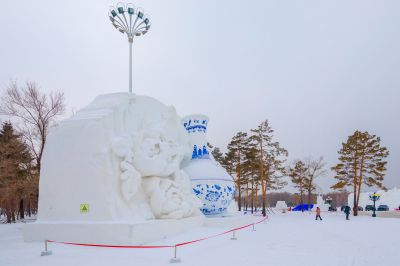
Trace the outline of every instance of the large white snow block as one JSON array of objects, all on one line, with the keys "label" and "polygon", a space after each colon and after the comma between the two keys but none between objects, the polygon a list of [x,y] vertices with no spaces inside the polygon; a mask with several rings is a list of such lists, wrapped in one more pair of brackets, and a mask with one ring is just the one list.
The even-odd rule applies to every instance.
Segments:
[{"label": "large white snow block", "polygon": [[169,227],[171,233],[177,233],[199,224],[202,216],[199,210],[201,203],[193,193],[189,179],[181,167],[184,157],[190,155],[190,147],[187,134],[180,123],[181,119],[172,106],[167,106],[153,98],[126,93],[99,95],[91,104],[79,111],[71,118],[62,122],[59,126],[51,131],[46,144],[42,160],[38,217],[37,222],[26,226],[25,231],[26,240],[42,240],[50,237],[57,241],[72,241],[113,243],[113,241],[132,243],[143,243],[167,235]]}]

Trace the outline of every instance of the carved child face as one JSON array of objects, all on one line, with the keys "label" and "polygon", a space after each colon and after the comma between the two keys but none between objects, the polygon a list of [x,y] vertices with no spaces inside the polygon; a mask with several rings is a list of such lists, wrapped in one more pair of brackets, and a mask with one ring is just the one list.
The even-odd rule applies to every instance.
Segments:
[{"label": "carved child face", "polygon": [[182,144],[177,141],[175,136],[170,134],[174,132],[174,130],[163,131],[162,130],[150,130],[144,131],[141,137],[137,147],[134,151],[134,167],[144,176],[159,176],[161,177],[170,175],[178,170],[184,155],[186,147],[182,147]]},{"label": "carved child face", "polygon": [[133,160],[133,164],[143,177],[150,176],[155,176],[164,177],[169,176],[180,169],[180,164],[184,156],[189,150],[189,145],[187,133],[180,123],[180,118],[173,107],[167,107],[156,101],[143,97],[142,101],[138,101],[132,104],[126,116],[125,126],[127,134],[129,134],[132,141]]}]

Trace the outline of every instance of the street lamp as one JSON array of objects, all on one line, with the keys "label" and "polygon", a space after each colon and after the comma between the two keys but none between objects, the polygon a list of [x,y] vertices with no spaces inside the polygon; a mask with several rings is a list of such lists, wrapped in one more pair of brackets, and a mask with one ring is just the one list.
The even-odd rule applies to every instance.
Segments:
[{"label": "street lamp", "polygon": [[331,205],[331,204],[333,200],[330,196],[328,196],[325,201],[327,204]]},{"label": "street lamp", "polygon": [[122,33],[127,35],[129,44],[129,92],[132,93],[132,45],[134,37],[143,35],[149,31],[150,27],[150,21],[147,15],[145,15],[142,9],[134,7],[133,4],[129,3],[128,4],[118,3],[115,8],[110,6],[109,17],[113,25],[116,29]]},{"label": "street lamp", "polygon": [[372,217],[376,217],[376,212],[375,214],[376,208],[376,200],[377,202],[380,198],[380,195],[376,193],[375,193],[371,195],[369,195],[370,200],[373,201],[373,212]]},{"label": "street lamp", "polygon": [[329,211],[333,211],[332,205],[333,199],[329,196],[328,196],[325,201],[328,205],[329,203]]}]

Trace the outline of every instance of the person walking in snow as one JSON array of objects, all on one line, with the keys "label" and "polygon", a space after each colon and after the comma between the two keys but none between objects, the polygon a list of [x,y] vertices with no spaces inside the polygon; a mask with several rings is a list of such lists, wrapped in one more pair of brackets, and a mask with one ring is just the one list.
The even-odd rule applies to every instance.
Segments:
[{"label": "person walking in snow", "polygon": [[318,217],[321,221],[322,219],[320,213],[320,209],[318,206],[316,209],[316,216],[315,220],[318,220]]},{"label": "person walking in snow", "polygon": [[344,209],[344,211],[346,215],[346,220],[349,220],[349,216],[351,208],[348,206],[347,205]]}]

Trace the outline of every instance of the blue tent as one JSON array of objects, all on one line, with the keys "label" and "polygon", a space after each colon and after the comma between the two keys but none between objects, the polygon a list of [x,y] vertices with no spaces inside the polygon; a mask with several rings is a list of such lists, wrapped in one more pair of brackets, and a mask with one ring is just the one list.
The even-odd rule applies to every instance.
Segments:
[{"label": "blue tent", "polygon": [[298,205],[291,210],[294,211],[300,211],[305,210],[303,211],[311,210],[313,208],[314,204],[300,204]]}]

